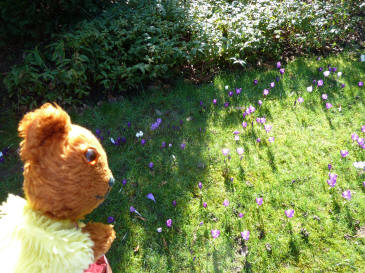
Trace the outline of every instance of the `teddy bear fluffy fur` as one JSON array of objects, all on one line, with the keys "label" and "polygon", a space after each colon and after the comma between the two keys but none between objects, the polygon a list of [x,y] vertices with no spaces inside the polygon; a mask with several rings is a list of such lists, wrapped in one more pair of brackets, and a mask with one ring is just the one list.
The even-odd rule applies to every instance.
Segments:
[{"label": "teddy bear fluffy fur", "polygon": [[[36,110],[25,115],[19,124],[18,131],[22,140],[20,146],[20,156],[24,163],[24,180],[23,187],[26,201],[28,206],[43,217],[47,217],[53,221],[68,221],[75,224],[75,228],[79,229],[78,222],[103,202],[111,189],[112,174],[109,168],[106,153],[97,138],[88,130],[80,126],[71,123],[69,115],[57,105],[47,103]],[[100,223],[89,222],[81,229],[82,233],[87,234],[93,243],[92,249],[95,260],[107,252],[115,238],[115,233],[113,226]]]}]

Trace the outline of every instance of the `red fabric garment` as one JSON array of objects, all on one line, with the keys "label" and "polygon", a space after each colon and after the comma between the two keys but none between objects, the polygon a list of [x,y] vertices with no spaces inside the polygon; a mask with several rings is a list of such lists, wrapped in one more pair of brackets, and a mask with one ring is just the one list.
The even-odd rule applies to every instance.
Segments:
[{"label": "red fabric garment", "polygon": [[88,269],[83,272],[85,273],[112,273],[112,271],[110,267],[106,257],[104,255],[95,262],[95,263],[90,265]]}]

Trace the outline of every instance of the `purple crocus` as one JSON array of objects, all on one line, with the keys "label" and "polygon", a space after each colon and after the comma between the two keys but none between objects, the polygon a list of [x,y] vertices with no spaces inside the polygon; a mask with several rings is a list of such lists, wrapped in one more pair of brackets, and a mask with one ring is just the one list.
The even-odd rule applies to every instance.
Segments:
[{"label": "purple crocus", "polygon": [[148,193],[146,196],[147,198],[155,202],[156,204],[156,201],[154,195],[152,193]]},{"label": "purple crocus", "polygon": [[145,139],[141,139],[141,144],[142,146],[145,145],[146,141]]},{"label": "purple crocus", "polygon": [[301,97],[299,97],[297,101],[299,102],[297,103],[303,103],[304,101],[305,100]]},{"label": "purple crocus", "polygon": [[165,148],[166,146],[166,142],[163,141],[161,145],[161,148]]},{"label": "purple crocus", "polygon": [[285,72],[285,69],[283,68],[282,67],[279,71],[282,76]]},{"label": "purple crocus", "polygon": [[271,125],[264,125],[264,128],[267,134],[268,133],[271,131],[272,127]]},{"label": "purple crocus", "polygon": [[256,141],[258,143],[262,142],[261,141],[261,138],[257,138]]},{"label": "purple crocus", "polygon": [[328,164],[328,170],[331,170],[332,168],[332,164]]},{"label": "purple crocus", "polygon": [[340,153],[343,158],[348,156],[349,152],[346,150],[340,150]]},{"label": "purple crocus", "polygon": [[199,181],[198,185],[199,189],[202,189],[203,184],[202,186],[202,182]]},{"label": "purple crocus", "polygon": [[271,143],[273,143],[275,139],[275,137],[269,137],[268,141]]},{"label": "purple crocus", "polygon": [[321,94],[323,95],[321,96],[323,100],[327,100],[328,97],[327,94],[323,93],[325,94]]},{"label": "purple crocus", "polygon": [[334,187],[337,181],[337,174],[331,173],[329,173],[329,180],[328,178],[327,182],[330,187]]},{"label": "purple crocus", "polygon": [[226,108],[229,106],[229,102],[225,102],[224,105],[225,109]]},{"label": "purple crocus", "polygon": [[363,81],[359,81],[361,82],[358,82],[358,86],[361,87],[363,87],[364,84]]},{"label": "purple crocus", "polygon": [[213,99],[213,104],[216,105],[217,103],[217,99]]},{"label": "purple crocus", "polygon": [[247,241],[248,239],[249,241],[250,233],[248,230],[244,230],[246,231],[241,232],[241,237],[245,240]]},{"label": "purple crocus", "polygon": [[182,150],[184,150],[186,146],[185,142],[184,144],[183,142],[180,146]]},{"label": "purple crocus", "polygon": [[267,96],[269,94],[269,90],[268,89],[264,89],[263,94],[265,96]]},{"label": "purple crocus", "polygon": [[351,136],[352,140],[354,141],[358,140],[359,136],[355,133],[354,132]]},{"label": "purple crocus", "polygon": [[236,88],[236,94],[239,95],[241,93],[242,89],[243,88]]},{"label": "purple crocus", "polygon": [[175,207],[177,204],[176,200],[173,200],[172,203],[173,206]]},{"label": "purple crocus", "polygon": [[214,230],[211,230],[211,234],[214,239],[218,238],[220,235],[220,230],[216,230],[218,229]]},{"label": "purple crocus", "polygon": [[319,87],[323,86],[323,80],[321,79],[319,80],[318,80],[317,84]]},{"label": "purple crocus", "polygon": [[277,62],[276,65],[277,69],[280,69],[281,67],[281,62]]},{"label": "purple crocus", "polygon": [[107,218],[107,222],[109,223],[113,223],[115,221],[114,217],[110,216]]},{"label": "purple crocus", "polygon": [[132,127],[131,126],[131,122],[128,122],[127,125],[128,128]]},{"label": "purple crocus", "polygon": [[101,130],[99,129],[95,129],[95,134],[98,136],[100,136],[101,132]]},{"label": "purple crocus", "polygon": [[326,109],[328,109],[332,108],[332,104],[330,103],[326,103]]},{"label": "purple crocus", "polygon": [[230,90],[228,94],[230,98],[231,97],[233,96],[233,92],[231,91]]},{"label": "purple crocus", "polygon": [[324,68],[320,67],[318,69],[319,72],[323,71],[323,69]]},{"label": "purple crocus", "polygon": [[222,150],[222,154],[226,156],[229,154],[230,150],[227,148],[223,148]]},{"label": "purple crocus", "polygon": [[256,85],[258,84],[258,80],[256,78],[254,81],[253,79],[253,84]]},{"label": "purple crocus", "polygon": [[224,206],[227,207],[229,206],[229,202],[226,198],[223,203]]},{"label": "purple crocus", "polygon": [[154,163],[152,162],[149,163],[149,168],[152,169],[153,169],[154,165]]},{"label": "purple crocus", "polygon": [[343,82],[341,85],[341,88],[344,88],[345,86],[345,84]]},{"label": "purple crocus", "polygon": [[289,210],[285,210],[285,213],[288,218],[292,218],[294,215],[294,210],[292,209],[287,209]]},{"label": "purple crocus", "polygon": [[242,127],[245,128],[247,127],[247,122],[243,121],[242,123]]},{"label": "purple crocus", "polygon": [[172,219],[168,219],[166,222],[166,226],[170,228],[172,225]]},{"label": "purple crocus", "polygon": [[365,125],[362,125],[361,130],[364,134],[365,132]]},{"label": "purple crocus", "polygon": [[127,179],[123,179],[122,182],[123,185],[126,185],[127,181]]},{"label": "purple crocus", "polygon": [[237,130],[236,130],[232,133],[235,135],[237,135],[241,133]]},{"label": "purple crocus", "polygon": [[261,198],[256,198],[256,203],[259,205],[257,206],[261,206],[263,202],[263,198],[259,197]]},{"label": "purple crocus", "polygon": [[262,103],[262,100],[258,100],[258,103],[261,107]]},{"label": "purple crocus", "polygon": [[351,200],[351,191],[349,190],[347,190],[342,193],[342,197],[343,197],[348,200]]},{"label": "purple crocus", "polygon": [[205,209],[207,207],[207,203],[206,202],[202,202],[204,203],[202,204]]},{"label": "purple crocus", "polygon": [[274,88],[275,86],[275,82],[271,82],[270,84],[270,88]]},{"label": "purple crocus", "polygon": [[238,216],[240,218],[241,218],[245,215],[243,213],[239,213]]}]

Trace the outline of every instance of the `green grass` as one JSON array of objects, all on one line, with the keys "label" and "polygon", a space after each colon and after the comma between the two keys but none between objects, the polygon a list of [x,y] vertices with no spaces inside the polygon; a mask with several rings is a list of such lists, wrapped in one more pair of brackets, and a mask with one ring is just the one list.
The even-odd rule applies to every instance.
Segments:
[{"label": "green grass", "polygon": [[[87,218],[107,223],[107,216],[113,216],[118,237],[107,255],[115,272],[362,272],[365,267],[365,236],[358,231],[365,226],[365,188],[361,185],[365,178],[365,173],[351,165],[356,161],[365,161],[364,151],[351,141],[351,134],[355,132],[364,138],[361,128],[365,123],[365,110],[364,89],[357,86],[358,81],[365,79],[365,63],[360,63],[356,54],[347,53],[319,60],[314,59],[299,59],[285,66],[286,72],[265,100],[261,93],[279,74],[276,69],[217,76],[212,83],[197,87],[181,82],[172,90],[158,90],[138,97],[100,105],[71,115],[74,122],[93,130],[100,128],[105,138],[103,144],[108,154],[110,166],[118,182],[107,200]],[[1,130],[1,147],[12,144],[10,153],[1,165],[0,200],[4,200],[9,192],[21,194],[21,166],[15,152],[18,142],[16,135],[16,117],[8,116]],[[343,90],[335,80],[338,76],[331,75],[322,88],[315,88],[311,94],[306,91],[313,79],[325,78],[317,70],[319,66],[326,67],[328,63],[344,73],[338,81],[347,85]],[[256,106],[256,112],[245,119],[249,124],[246,129],[242,129],[242,107]],[[338,176],[336,187],[330,189],[327,183],[329,162]],[[263,116],[273,128],[269,134],[254,120]],[[127,143],[116,147],[110,143],[109,137],[126,136]],[[236,87],[242,87],[242,94],[228,98],[225,84],[232,90]],[[143,147],[134,135],[141,129],[147,142]],[[326,110],[321,93],[327,93],[333,108]],[[150,126],[159,116],[163,122],[157,131],[151,131]],[[242,230],[249,230],[252,234],[247,242],[239,238]],[[347,189],[352,190],[352,200],[346,201],[340,194]],[[129,206],[134,206],[145,220],[129,213]],[[288,219],[284,214],[285,209],[295,209],[294,218]],[[222,155],[221,148],[230,148],[231,160]],[[210,233],[212,229],[219,229],[222,234],[214,240]],[[244,147],[244,153],[242,161],[236,152],[236,147]],[[233,130],[240,130],[240,140],[236,142],[233,136]],[[255,197],[263,197],[263,206],[257,207]],[[145,197],[150,192],[155,195],[156,204]],[[341,158],[339,150],[349,150],[347,158]],[[171,148],[160,148],[163,141],[173,144]],[[167,228],[165,222],[171,218],[173,222],[172,228]],[[300,96],[304,98],[303,104],[294,103]],[[227,208],[222,205],[225,198],[231,203]],[[225,100],[230,102],[228,109],[221,106]],[[267,141],[269,136],[275,136],[274,144]],[[149,162],[155,163],[152,172],[148,167]],[[252,79],[259,79],[259,84],[254,87]],[[180,143],[186,143],[185,151],[180,148]],[[197,187],[200,180],[203,184],[202,191]],[[263,99],[263,105],[258,107],[258,99]],[[155,230],[159,227],[164,228],[161,234]],[[212,105],[213,98],[217,98],[218,104]],[[259,137],[263,140],[259,145],[255,140]],[[162,117],[157,115],[156,109],[162,112]],[[177,203],[176,208],[171,204],[174,199]],[[242,218],[237,217],[240,212],[245,213]],[[203,208],[202,202],[207,202],[207,208]],[[121,180],[128,179],[124,187]]]}]

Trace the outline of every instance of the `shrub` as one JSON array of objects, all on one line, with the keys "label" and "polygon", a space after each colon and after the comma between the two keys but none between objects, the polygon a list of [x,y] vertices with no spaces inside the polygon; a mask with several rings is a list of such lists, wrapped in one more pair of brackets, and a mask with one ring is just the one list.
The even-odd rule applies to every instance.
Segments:
[{"label": "shrub", "polygon": [[169,0],[131,0],[127,3],[119,3],[93,20],[80,22],[69,32],[56,35],[51,44],[29,51],[23,64],[12,69],[8,74],[4,81],[8,91],[8,97],[18,105],[23,104],[30,106],[46,100],[57,101],[63,104],[77,103],[92,93],[102,97],[112,93],[120,93],[136,87],[148,80],[174,76],[186,65],[203,67],[208,74],[212,67],[236,64],[244,66],[248,62],[255,62],[259,59],[279,59],[284,53],[299,54],[323,51],[348,42],[356,36],[356,31],[362,32],[364,26],[360,24],[362,4],[358,1],[348,1],[334,0],[330,1],[282,0],[240,1],[216,0],[193,0],[189,1]]}]

